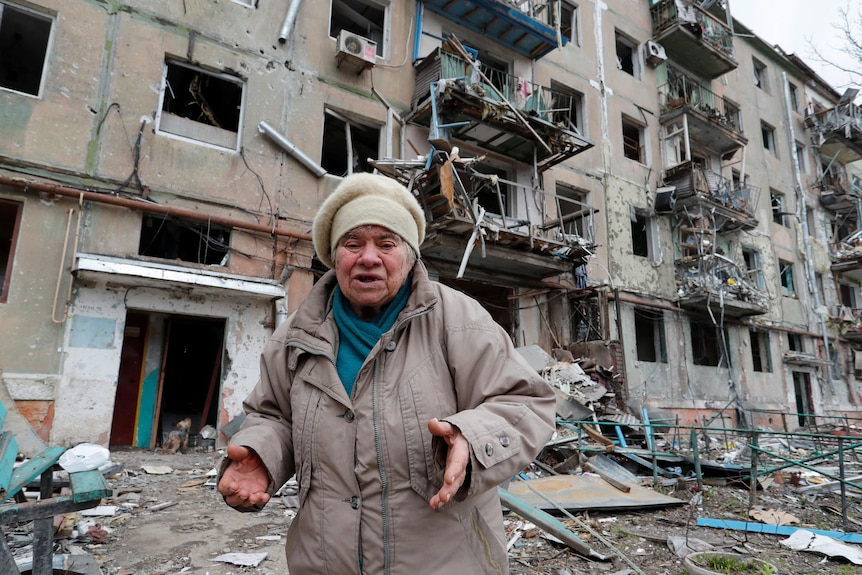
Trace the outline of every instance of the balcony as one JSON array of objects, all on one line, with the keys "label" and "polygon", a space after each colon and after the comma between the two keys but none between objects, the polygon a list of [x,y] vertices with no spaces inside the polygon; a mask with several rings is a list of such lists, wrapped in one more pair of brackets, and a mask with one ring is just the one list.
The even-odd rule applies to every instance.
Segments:
[{"label": "balcony", "polygon": [[768,310],[769,297],[765,290],[758,286],[759,277],[752,277],[749,271],[742,268],[724,256],[717,254],[703,254],[694,256],[686,256],[676,260],[676,277],[680,307],[697,312],[706,313],[710,310],[715,314],[723,313],[727,317],[741,317],[765,314]]},{"label": "balcony", "polygon": [[[550,7],[548,2],[535,0],[524,0],[517,2],[490,0],[469,0],[463,1],[441,0],[427,0],[422,2],[425,8],[460,26],[464,27],[483,37],[532,60],[539,59],[558,47],[558,37],[555,29],[548,25]],[[560,39],[563,46],[567,40],[563,35]]]},{"label": "balcony", "polygon": [[754,215],[754,211],[760,192],[759,188],[743,183],[733,182],[710,170],[706,169],[694,162],[686,162],[666,171],[663,180],[665,187],[673,189],[666,192],[671,197],[663,199],[664,205],[660,206],[657,199],[655,211],[669,213],[685,213],[690,216],[695,213],[709,214],[712,221],[711,228],[720,233],[729,232],[739,229],[750,230],[757,227],[758,222]]},{"label": "balcony", "polygon": [[832,162],[819,178],[815,186],[820,190],[820,203],[826,209],[836,214],[845,214],[856,210],[858,202],[862,199],[862,182],[857,177],[853,177],[849,182],[847,176],[842,167]]},{"label": "balcony", "polygon": [[571,96],[491,68],[483,67],[453,52],[465,50],[456,41],[451,40],[423,60],[416,68],[417,81],[407,122],[430,127],[432,141],[454,138],[473,143],[487,150],[536,167],[541,172],[594,146],[592,142],[579,134],[571,115],[572,105]]},{"label": "balcony", "polygon": [[746,145],[748,141],[742,131],[740,109],[685,75],[673,74],[673,79],[659,87],[660,121],[663,126],[679,121],[684,114],[689,139],[723,155],[730,153]]},{"label": "balcony", "polygon": [[835,274],[840,274],[847,278],[858,282],[862,282],[862,231],[858,231],[843,240],[830,245],[831,258],[832,262],[831,269]]},{"label": "balcony", "polygon": [[843,165],[862,159],[862,110],[851,102],[807,114],[805,118],[805,124],[811,131],[811,137],[814,147],[818,149],[820,154],[824,155]]},{"label": "balcony", "polygon": [[651,0],[651,10],[653,40],[661,44],[671,60],[689,70],[696,70],[705,77],[714,79],[734,69],[738,66],[734,53],[731,30],[728,25],[709,12],[702,9],[694,2],[683,0]]},{"label": "balcony", "polygon": [[862,343],[862,308],[853,308],[839,305],[831,307],[828,321],[834,326],[838,328],[843,338],[855,343]]},{"label": "balcony", "polygon": [[[377,160],[371,162],[377,170],[409,187],[418,198],[425,212],[427,223],[426,239],[421,248],[423,260],[432,261],[436,270],[447,276],[489,282],[498,285],[541,285],[542,279],[566,273],[583,264],[596,247],[593,220],[596,210],[583,203],[535,188],[528,188],[476,170],[477,159],[461,159],[437,149],[431,159],[403,160]],[[514,204],[524,206],[527,211],[536,211],[532,206],[557,204],[552,212],[532,215],[535,223],[523,216],[507,213]]]}]

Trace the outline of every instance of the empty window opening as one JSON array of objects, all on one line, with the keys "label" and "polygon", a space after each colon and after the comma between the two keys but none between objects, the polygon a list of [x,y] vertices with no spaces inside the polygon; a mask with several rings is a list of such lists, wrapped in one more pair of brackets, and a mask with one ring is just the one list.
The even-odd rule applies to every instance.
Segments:
[{"label": "empty window opening", "polygon": [[763,331],[756,329],[749,330],[751,352],[753,367],[754,371],[763,372],[772,372],[773,370],[770,349],[770,341],[769,332]]},{"label": "empty window opening", "polygon": [[765,283],[760,252],[758,250],[749,248],[743,248],[742,252],[744,264],[746,269],[749,281],[759,289],[765,289]]},{"label": "empty window opening", "polygon": [[795,296],[796,292],[795,289],[793,269],[793,263],[785,260],[779,260],[779,272],[782,291],[782,295],[789,296]]},{"label": "empty window opening", "polygon": [[774,223],[784,226],[786,225],[786,215],[787,215],[785,203],[785,197],[783,193],[774,190],[770,190],[770,194],[772,217]]},{"label": "empty window opening", "polygon": [[[580,24],[580,15],[578,6],[568,2],[564,1],[559,3],[560,14],[559,21],[560,35],[574,45],[580,46],[579,30]],[[557,23],[557,3],[549,3],[547,14],[548,14],[547,22],[550,26],[555,28]]]},{"label": "empty window opening", "polygon": [[386,28],[387,6],[376,2],[357,0],[333,0],[331,4],[330,36],[334,38],[338,37],[341,30],[345,30],[376,42],[377,56],[383,56]]},{"label": "empty window opening", "polygon": [[762,140],[764,149],[771,153],[772,155],[777,156],[777,150],[775,136],[775,129],[767,123],[761,122],[761,128]]},{"label": "empty window opening", "polygon": [[19,202],[0,199],[0,304],[7,301],[12,273],[12,269],[22,210],[22,204]]},{"label": "empty window opening", "polygon": [[810,375],[805,372],[800,372],[794,371],[793,376],[798,422],[801,427],[813,422],[812,410],[811,409],[812,405]]},{"label": "empty window opening", "polygon": [[803,339],[801,335],[797,333],[787,332],[788,350],[800,353],[805,352]]},{"label": "empty window opening", "polygon": [[[692,351],[692,357],[694,365],[709,366],[727,366],[720,335],[721,331],[713,324],[709,322],[696,321],[692,321],[690,325],[690,335]],[[726,332],[724,336],[726,339]]]},{"label": "empty window opening", "polygon": [[158,122],[158,131],[229,149],[237,149],[239,144],[239,131],[242,113],[244,85],[242,80],[236,77],[208,72],[198,68],[176,62],[168,61],[165,66],[165,70],[161,109]]},{"label": "empty window opening", "polygon": [[806,174],[808,173],[808,164],[806,150],[805,146],[801,142],[797,141],[795,143],[795,148],[796,158],[799,169],[801,173]]},{"label": "empty window opening", "polygon": [[631,221],[632,249],[632,253],[637,256],[644,257],[651,257],[651,251],[650,247],[652,243],[652,219],[647,216],[643,213],[636,211],[633,215]]},{"label": "empty window opening", "polygon": [[725,118],[731,125],[734,128],[739,132],[743,132],[742,116],[740,112],[740,107],[736,104],[724,97]]},{"label": "empty window opening", "polygon": [[623,151],[625,157],[641,163],[645,163],[644,142],[644,130],[643,126],[623,116],[622,121]]},{"label": "empty window opening", "polygon": [[765,64],[757,59],[753,57],[753,69],[755,81],[755,85],[769,94],[769,86],[768,82],[767,69]]},{"label": "empty window opening", "polygon": [[637,78],[640,76],[638,61],[638,56],[637,43],[632,40],[621,33],[618,30],[615,35],[615,41],[617,64],[617,68]]},{"label": "empty window opening", "polygon": [[[858,308],[856,295],[857,288],[851,285],[844,283],[839,283],[839,296],[841,304],[852,309]],[[0,257],[2,257],[2,253],[0,253]]]},{"label": "empty window opening", "polygon": [[787,84],[789,84],[789,89],[791,105],[792,110],[796,112],[800,112],[800,106],[799,91],[797,86],[791,82]]},{"label": "empty window opening", "polygon": [[210,265],[226,265],[230,243],[230,230],[212,225],[158,215],[144,214],[138,253],[145,256]]},{"label": "empty window opening", "polygon": [[635,332],[638,361],[657,362],[667,363],[667,353],[663,315],[663,311],[644,308],[634,308],[634,314]]},{"label": "empty window opening", "polygon": [[331,110],[326,110],[323,128],[323,144],[321,164],[329,173],[339,176],[344,176],[358,172],[370,172],[374,170],[367,160],[378,158],[380,146],[380,129],[356,121]]},{"label": "empty window opening", "polygon": [[41,89],[52,26],[51,18],[23,8],[0,2],[0,87],[21,93],[38,96]]}]

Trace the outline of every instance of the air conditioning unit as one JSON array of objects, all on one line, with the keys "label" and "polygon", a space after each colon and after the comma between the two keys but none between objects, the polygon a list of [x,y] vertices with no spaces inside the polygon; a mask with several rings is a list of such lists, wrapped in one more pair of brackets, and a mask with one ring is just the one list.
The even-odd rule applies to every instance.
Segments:
[{"label": "air conditioning unit", "polygon": [[644,59],[652,66],[657,66],[667,60],[667,56],[664,47],[652,40],[648,40],[644,45]]},{"label": "air conditioning unit", "polygon": [[658,188],[654,205],[654,209],[657,214],[674,213],[677,199],[676,186],[667,186]]},{"label": "air conditioning unit", "polygon": [[372,66],[376,63],[377,44],[373,41],[346,30],[341,30],[337,40],[337,49],[336,58],[339,66],[344,62],[359,67],[361,71],[368,67]]}]

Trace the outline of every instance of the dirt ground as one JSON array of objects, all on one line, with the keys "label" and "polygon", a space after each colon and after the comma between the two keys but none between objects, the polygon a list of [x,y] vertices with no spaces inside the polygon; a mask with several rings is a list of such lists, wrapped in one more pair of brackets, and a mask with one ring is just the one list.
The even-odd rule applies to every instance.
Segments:
[{"label": "dirt ground", "polygon": [[[203,575],[288,574],[283,543],[293,513],[290,496],[274,500],[261,513],[238,513],[227,507],[214,489],[211,475],[221,458],[220,452],[196,452],[174,455],[137,450],[113,451],[110,460],[123,468],[108,479],[117,496],[102,503],[117,507],[108,515],[90,519],[90,537],[72,537],[60,541],[68,553],[88,553],[97,559],[101,575],[152,575],[190,573]],[[509,554],[511,575],[645,574],[657,575],[686,573],[681,560],[668,546],[669,536],[703,540],[720,549],[745,552],[774,564],[780,573],[849,575],[862,572],[862,567],[811,552],[789,550],[778,543],[785,536],[748,533],[696,526],[697,516],[748,521],[748,490],[730,486],[706,486],[699,499],[690,483],[658,488],[665,494],[686,502],[680,506],[658,510],[593,512],[576,514],[577,521],[560,517],[570,530],[608,561],[589,560],[549,538],[543,532],[516,515],[506,514],[507,537],[512,543]],[[769,487],[758,494],[758,505],[788,513],[800,520],[792,526],[839,531],[860,529],[854,518],[862,514],[858,500],[852,499],[848,512],[851,528],[843,529],[838,495],[802,495],[797,488],[787,483]],[[262,553],[267,555],[255,565],[236,564]],[[233,562],[217,559],[231,553]]]}]

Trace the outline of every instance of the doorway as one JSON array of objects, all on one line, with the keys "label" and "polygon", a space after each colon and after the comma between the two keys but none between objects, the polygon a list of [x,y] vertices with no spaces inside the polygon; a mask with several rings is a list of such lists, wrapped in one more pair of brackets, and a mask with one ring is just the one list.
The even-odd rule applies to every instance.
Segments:
[{"label": "doorway", "polygon": [[191,421],[190,436],[197,436],[206,425],[217,427],[225,323],[225,319],[128,311],[126,321],[126,327],[121,355],[110,442],[111,446],[131,446],[152,449],[161,446],[163,441],[178,422],[188,417]]}]

